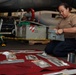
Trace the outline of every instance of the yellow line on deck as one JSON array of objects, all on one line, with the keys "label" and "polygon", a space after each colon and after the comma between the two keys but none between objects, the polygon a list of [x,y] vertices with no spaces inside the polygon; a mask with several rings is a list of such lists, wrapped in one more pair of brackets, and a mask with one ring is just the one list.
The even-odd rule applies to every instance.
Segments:
[{"label": "yellow line on deck", "polygon": [[42,41],[49,41],[49,39],[28,39],[24,38],[12,37],[3,37],[3,39],[7,39],[16,40],[30,40],[33,41],[31,40]]}]

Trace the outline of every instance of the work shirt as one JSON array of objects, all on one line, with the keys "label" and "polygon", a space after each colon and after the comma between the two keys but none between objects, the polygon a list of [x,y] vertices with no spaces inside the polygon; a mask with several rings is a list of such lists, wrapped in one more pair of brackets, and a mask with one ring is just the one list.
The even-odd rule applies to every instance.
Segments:
[{"label": "work shirt", "polygon": [[[62,29],[67,28],[76,27],[76,15],[75,14],[71,14],[66,18],[62,18],[57,27],[57,28]],[[64,33],[65,38],[76,38],[76,33]]]}]

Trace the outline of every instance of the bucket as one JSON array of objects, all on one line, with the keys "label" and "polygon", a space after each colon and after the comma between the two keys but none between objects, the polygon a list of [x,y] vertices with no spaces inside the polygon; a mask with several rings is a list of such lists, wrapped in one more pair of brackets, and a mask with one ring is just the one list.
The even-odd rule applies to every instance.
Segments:
[{"label": "bucket", "polygon": [[75,54],[73,53],[69,53],[68,56],[67,61],[69,61],[71,63],[75,63]]}]

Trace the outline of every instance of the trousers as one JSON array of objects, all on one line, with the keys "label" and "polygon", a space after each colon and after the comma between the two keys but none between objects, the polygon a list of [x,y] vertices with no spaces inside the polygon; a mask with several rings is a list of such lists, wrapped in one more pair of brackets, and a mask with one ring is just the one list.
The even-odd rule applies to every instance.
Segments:
[{"label": "trousers", "polygon": [[66,38],[65,41],[55,41],[57,40],[49,41],[51,42],[47,44],[45,48],[45,53],[49,54],[60,57],[65,57],[69,54],[67,53],[74,52],[76,49],[76,39],[71,38],[70,40],[70,38]]}]

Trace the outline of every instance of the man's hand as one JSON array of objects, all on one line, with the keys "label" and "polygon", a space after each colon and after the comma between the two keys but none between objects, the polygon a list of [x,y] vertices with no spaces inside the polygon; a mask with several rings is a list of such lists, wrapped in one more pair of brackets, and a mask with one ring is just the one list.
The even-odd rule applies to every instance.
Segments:
[{"label": "man's hand", "polygon": [[55,29],[56,34],[62,34],[64,32],[63,29]]}]

